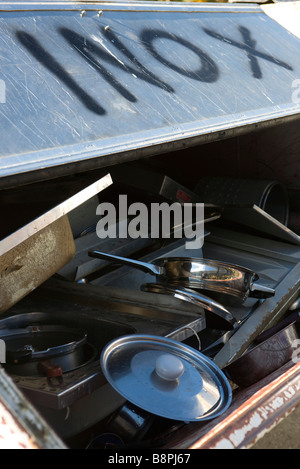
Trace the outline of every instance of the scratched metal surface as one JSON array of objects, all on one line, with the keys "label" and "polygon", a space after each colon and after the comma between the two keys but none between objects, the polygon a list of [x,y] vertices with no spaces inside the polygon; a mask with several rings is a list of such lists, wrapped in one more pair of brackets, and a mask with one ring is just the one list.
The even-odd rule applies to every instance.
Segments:
[{"label": "scratched metal surface", "polygon": [[22,174],[42,168],[49,168],[98,159],[109,155],[136,154],[137,149],[162,145],[167,142],[179,142],[215,133],[227,130],[289,116],[300,116],[300,102],[293,102],[293,84],[300,76],[300,41],[264,13],[259,6],[167,3],[83,3],[61,2],[31,3],[1,2],[0,10],[0,181],[14,174]]}]

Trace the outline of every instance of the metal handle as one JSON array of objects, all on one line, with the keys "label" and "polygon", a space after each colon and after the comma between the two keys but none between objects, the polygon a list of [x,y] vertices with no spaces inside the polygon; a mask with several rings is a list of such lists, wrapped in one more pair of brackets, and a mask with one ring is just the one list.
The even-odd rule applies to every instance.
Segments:
[{"label": "metal handle", "polygon": [[236,323],[236,320],[233,316],[224,306],[212,299],[202,294],[191,289],[185,288],[177,288],[170,285],[162,284],[153,284],[149,283],[141,286],[141,290],[144,291],[154,293],[167,294],[184,301],[202,308],[214,314],[219,318],[222,328],[227,329],[233,329]]},{"label": "metal handle", "polygon": [[164,275],[164,268],[162,267],[156,266],[153,264],[131,259],[126,258],[118,256],[97,251],[89,251],[88,253],[90,257],[94,257],[106,260],[109,260],[116,263],[126,265],[137,268],[145,272],[145,273],[149,273],[155,275]]},{"label": "metal handle", "polygon": [[57,365],[53,365],[50,359],[47,361],[43,361],[38,364],[38,370],[40,374],[45,375],[49,378],[62,377],[63,375],[63,371],[61,367]]},{"label": "metal handle", "polygon": [[255,282],[253,282],[250,287],[249,296],[250,297],[264,299],[262,298],[267,298],[271,297],[275,295],[275,290],[272,288],[258,284]]},{"label": "metal handle", "polygon": [[219,338],[209,345],[203,350],[200,351],[208,356],[213,356],[220,350],[220,346],[224,346],[225,344],[238,330],[248,319],[260,304],[264,301],[260,299],[255,302],[243,318],[237,321],[237,323],[233,330],[228,331]]}]

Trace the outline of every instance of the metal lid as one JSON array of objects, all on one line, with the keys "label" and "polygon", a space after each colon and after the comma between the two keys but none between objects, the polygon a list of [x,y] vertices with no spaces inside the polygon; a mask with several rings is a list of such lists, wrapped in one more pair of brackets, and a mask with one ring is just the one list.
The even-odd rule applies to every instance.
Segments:
[{"label": "metal lid", "polygon": [[115,340],[107,345],[101,353],[101,367],[106,378],[115,390],[129,401],[139,407],[156,415],[170,419],[182,421],[196,421],[212,419],[224,412],[230,405],[232,397],[230,384],[221,370],[208,358],[196,350],[186,345],[168,338],[150,335],[128,335]]},{"label": "metal lid", "polygon": [[233,315],[224,306],[213,299],[206,296],[199,292],[189,288],[179,287],[164,283],[163,284],[157,283],[149,283],[141,285],[141,290],[147,292],[169,295],[199,307],[205,309],[207,326],[215,329],[232,330],[237,322]]}]

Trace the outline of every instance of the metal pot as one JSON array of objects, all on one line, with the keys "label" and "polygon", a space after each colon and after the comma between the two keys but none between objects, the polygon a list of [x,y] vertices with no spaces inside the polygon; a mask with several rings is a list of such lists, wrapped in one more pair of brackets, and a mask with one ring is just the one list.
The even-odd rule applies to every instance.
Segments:
[{"label": "metal pot", "polygon": [[153,422],[154,422],[155,416],[152,414],[139,408],[127,401],[111,418],[108,423],[106,430],[110,433],[116,434],[123,442],[140,441],[145,435],[150,428]]},{"label": "metal pot", "polygon": [[290,316],[278,324],[269,329],[256,338],[254,342],[254,346],[242,356],[225,367],[223,371],[229,379],[238,385],[243,387],[247,387],[257,382],[279,368],[292,359],[293,352],[295,351],[294,341],[299,338],[298,328],[297,324],[300,322],[299,313]]},{"label": "metal pot", "polygon": [[1,339],[4,340],[6,347],[6,362],[5,367],[10,373],[21,375],[40,375],[55,376],[56,373],[66,372],[77,367],[81,364],[84,357],[84,351],[83,347],[86,343],[87,339],[87,334],[85,330],[79,329],[75,329],[59,325],[31,325],[23,328],[9,329],[1,330]]},{"label": "metal pot", "polygon": [[142,410],[163,418],[184,422],[197,422],[214,419],[227,410],[232,400],[232,394],[230,384],[222,371],[209,359],[193,348],[187,345],[169,338],[152,335],[136,334],[121,337],[106,345],[102,351],[100,361],[102,371],[109,384],[123,397],[132,404]]},{"label": "metal pot", "polygon": [[184,287],[199,290],[207,291],[211,294],[217,294],[218,298],[222,298],[224,302],[233,299],[243,303],[248,297],[263,298],[274,296],[275,292],[274,289],[256,283],[259,278],[257,274],[249,269],[239,266],[214,260],[173,257],[156,259],[153,264],[96,251],[89,251],[89,256],[109,260],[116,263],[131,266],[156,276],[160,283],[166,282],[170,285]]}]

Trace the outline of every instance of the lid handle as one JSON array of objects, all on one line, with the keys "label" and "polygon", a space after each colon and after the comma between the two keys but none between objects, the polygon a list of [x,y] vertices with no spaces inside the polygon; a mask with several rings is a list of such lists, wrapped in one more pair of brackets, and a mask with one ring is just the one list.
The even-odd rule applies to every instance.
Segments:
[{"label": "lid handle", "polygon": [[155,370],[158,376],[163,379],[169,381],[173,381],[179,378],[183,374],[184,370],[184,366],[181,360],[175,356],[171,354],[161,354],[156,361],[156,366]]}]

